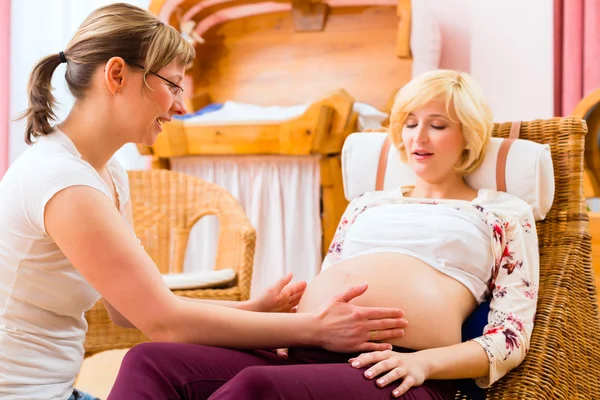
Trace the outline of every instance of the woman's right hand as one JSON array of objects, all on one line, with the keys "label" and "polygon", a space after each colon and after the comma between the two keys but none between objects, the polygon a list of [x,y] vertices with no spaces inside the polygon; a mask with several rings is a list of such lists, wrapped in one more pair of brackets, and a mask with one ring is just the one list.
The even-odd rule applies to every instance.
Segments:
[{"label": "woman's right hand", "polygon": [[317,342],[319,346],[333,352],[350,352],[379,351],[391,349],[391,345],[387,343],[377,343],[376,341],[403,336],[404,330],[409,324],[403,317],[403,311],[399,309],[378,307],[366,307],[349,304],[351,300],[363,294],[369,285],[365,284],[348,289],[343,293],[332,298],[332,300],[314,311],[318,322],[317,335]]}]

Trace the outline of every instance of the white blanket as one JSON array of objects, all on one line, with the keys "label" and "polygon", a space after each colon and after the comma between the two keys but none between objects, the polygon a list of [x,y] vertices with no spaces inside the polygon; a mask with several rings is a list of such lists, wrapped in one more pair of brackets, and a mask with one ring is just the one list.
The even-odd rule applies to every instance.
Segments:
[{"label": "white blanket", "polygon": [[[214,123],[249,122],[270,121],[282,121],[294,118],[304,113],[310,104],[297,105],[291,106],[262,106],[231,101],[223,103],[223,107],[218,110],[187,118],[182,121],[187,125]],[[358,123],[358,129],[376,129],[380,127],[382,122],[388,117],[388,114],[381,111],[371,105],[364,103],[356,102],[352,109],[359,114]]]}]

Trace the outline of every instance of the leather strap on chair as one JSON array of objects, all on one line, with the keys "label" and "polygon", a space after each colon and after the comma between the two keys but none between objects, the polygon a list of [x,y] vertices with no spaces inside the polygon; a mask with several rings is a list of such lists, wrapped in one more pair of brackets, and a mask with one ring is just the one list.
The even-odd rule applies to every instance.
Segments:
[{"label": "leather strap on chair", "polygon": [[391,143],[387,135],[382,145],[379,159],[377,172],[376,179],[376,183],[375,190],[382,190],[386,171],[389,152],[390,147]]},{"label": "leather strap on chair", "polygon": [[[511,146],[515,140],[519,138],[520,134],[521,122],[517,121],[512,123],[511,129],[508,138],[503,141],[500,147],[497,160],[496,173],[496,183],[498,191],[506,191],[506,168],[507,156]],[[376,179],[376,190],[382,190],[383,186],[391,142],[387,136],[383,142],[380,154]]]},{"label": "leather strap on chair", "polygon": [[512,123],[511,129],[509,134],[509,138],[505,139],[502,143],[499,150],[498,154],[496,170],[496,185],[498,191],[506,191],[506,170],[507,156],[510,148],[514,141],[519,138],[521,124],[520,120]]}]

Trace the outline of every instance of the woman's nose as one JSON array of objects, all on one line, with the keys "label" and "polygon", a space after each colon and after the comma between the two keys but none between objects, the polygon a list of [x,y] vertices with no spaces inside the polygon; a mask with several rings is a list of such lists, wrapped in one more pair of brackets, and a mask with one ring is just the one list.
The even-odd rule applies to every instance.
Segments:
[{"label": "woman's nose", "polygon": [[417,128],[418,130],[415,139],[418,143],[426,143],[428,140],[428,132],[427,128],[424,124],[420,123]]},{"label": "woman's nose", "polygon": [[175,99],[171,108],[174,114],[181,115],[183,115],[187,113],[187,109],[186,108],[184,99],[182,97]]}]

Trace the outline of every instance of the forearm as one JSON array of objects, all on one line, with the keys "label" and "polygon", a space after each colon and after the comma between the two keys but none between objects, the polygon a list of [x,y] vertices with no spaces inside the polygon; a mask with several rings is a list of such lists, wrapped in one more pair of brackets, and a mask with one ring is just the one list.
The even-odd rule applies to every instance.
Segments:
[{"label": "forearm", "polygon": [[424,350],[419,352],[424,358],[428,367],[427,379],[454,379],[477,378],[489,375],[489,359],[481,345],[476,342],[470,341],[451,346]]},{"label": "forearm", "polygon": [[234,348],[270,348],[319,345],[317,338],[316,327],[317,323],[310,313],[273,313],[249,312],[227,307],[221,307],[206,303],[186,301],[178,301],[177,309],[172,312],[162,323],[163,328],[153,340],[191,343]]},{"label": "forearm", "polygon": [[254,311],[252,305],[250,301],[238,301],[218,300],[198,299],[181,296],[178,296],[184,300],[214,305],[223,307],[227,307],[232,308],[249,311]]}]

